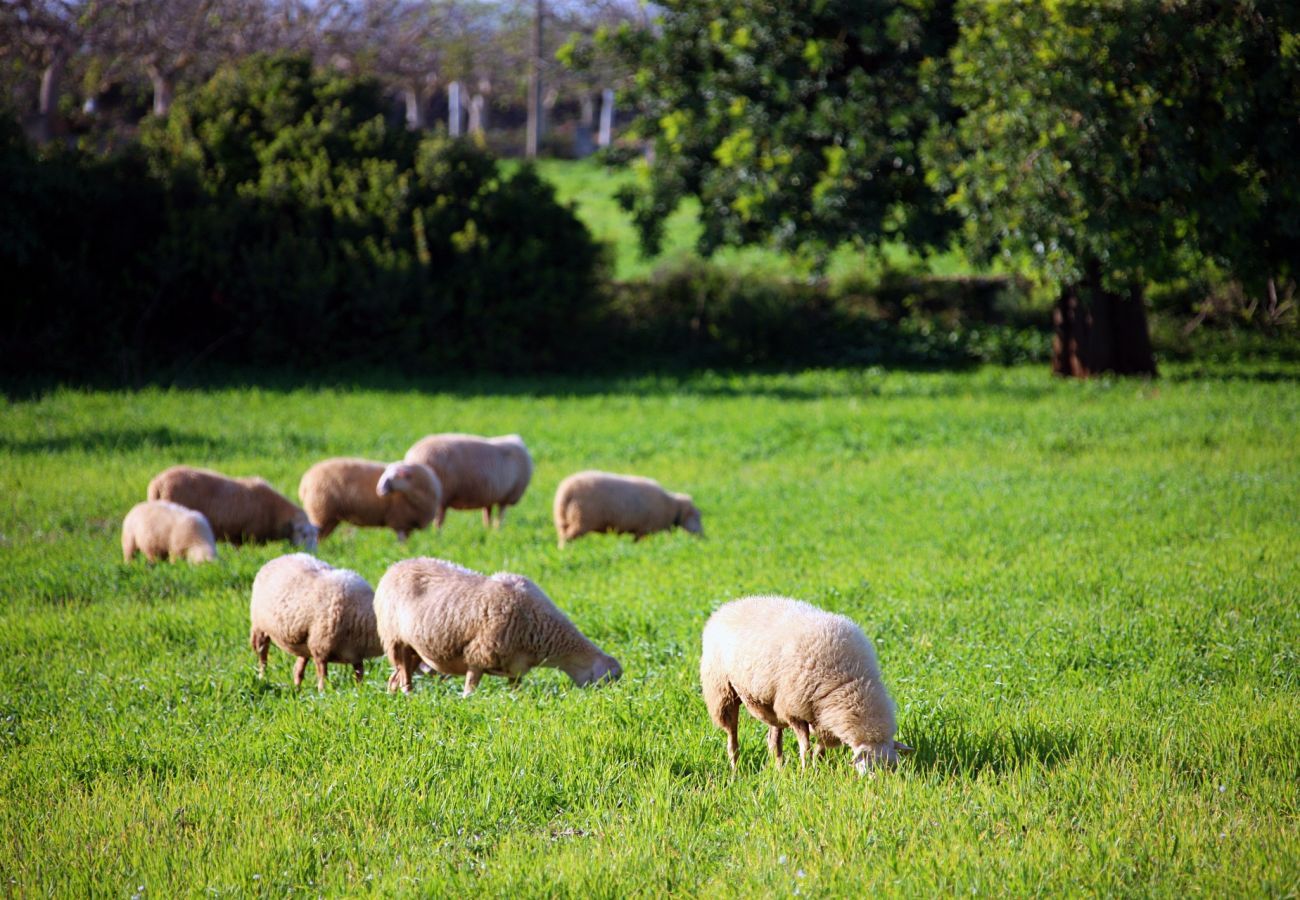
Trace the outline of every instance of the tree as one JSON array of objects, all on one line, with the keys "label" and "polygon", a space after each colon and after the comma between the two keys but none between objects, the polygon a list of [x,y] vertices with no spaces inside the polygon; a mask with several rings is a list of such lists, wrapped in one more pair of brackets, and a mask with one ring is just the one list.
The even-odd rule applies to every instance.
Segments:
[{"label": "tree", "polygon": [[[983,256],[1019,255],[1059,284],[1053,369],[1064,375],[1156,374],[1142,297],[1149,281],[1185,273],[1206,255],[1219,258],[1237,275],[1281,272],[1291,264],[1282,247],[1296,247],[1296,166],[1291,162],[1300,85],[1295,78],[1295,13],[1284,4],[1240,0],[1228,3],[1091,0],[1050,4],[968,1],[960,6],[961,39],[952,52],[950,89],[963,114],[954,126],[937,132],[931,145],[932,181],[965,220],[965,238]],[[1280,70],[1285,45],[1291,47],[1290,76]]]},{"label": "tree", "polygon": [[62,131],[58,116],[58,105],[67,68],[75,55],[97,39],[105,4],[97,0],[15,0],[0,9],[0,55],[17,57],[41,74],[37,106],[37,138],[42,141],[50,141]]},{"label": "tree", "polygon": [[700,249],[708,254],[721,245],[768,242],[782,246],[835,244],[848,238],[869,243],[896,236],[923,247],[940,243],[952,225],[925,179],[917,149],[930,121],[949,115],[943,90],[921,77],[930,60],[944,56],[956,35],[949,2],[942,0],[804,0],[774,5],[766,0],[668,0],[654,29],[618,31],[621,44],[637,65],[635,97],[646,111],[638,128],[654,142],[654,161],[641,188],[624,195],[648,251],[658,250],[663,222],[684,195],[699,197],[703,230]]}]

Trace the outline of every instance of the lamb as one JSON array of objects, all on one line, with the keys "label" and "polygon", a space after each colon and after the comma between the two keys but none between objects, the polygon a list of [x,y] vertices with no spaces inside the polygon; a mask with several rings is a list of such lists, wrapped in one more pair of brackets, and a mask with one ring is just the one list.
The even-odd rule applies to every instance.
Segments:
[{"label": "lamb", "polygon": [[320,539],[327,538],[342,521],[362,526],[388,527],[395,531],[400,542],[404,542],[411,531],[426,528],[435,517],[441,501],[442,490],[440,480],[426,465],[407,463],[384,464],[356,458],[333,458],[314,464],[302,477],[297,493]]},{"label": "lamb", "polygon": [[309,656],[315,663],[318,690],[325,690],[328,662],[351,664],[358,684],[364,679],[364,661],[384,653],[376,630],[373,589],[358,573],[345,569],[337,569],[303,552],[278,557],[265,564],[254,579],[250,608],[250,644],[258,658],[258,677],[264,677],[269,646],[272,641],[286,652],[297,657],[293,675],[294,687],[300,687]]},{"label": "lamb", "polygon": [[739,706],[743,703],[752,715],[769,726],[768,744],[778,766],[783,765],[782,742],[784,728],[793,728],[799,743],[801,769],[807,764],[810,732],[819,740],[812,761],[825,750],[845,743],[852,749],[854,765],[861,775],[878,765],[892,765],[911,748],[895,740],[895,706],[881,678],[875,647],[856,624],[846,617],[829,613],[801,601],[779,596],[752,596],[722,605],[709,619],[704,630],[700,673],[705,700],[713,722],[727,732],[727,753],[733,771],[737,767]]},{"label": "lamb", "polygon": [[137,552],[141,552],[150,563],[163,559],[175,560],[184,558],[193,563],[209,562],[218,559],[213,532],[207,520],[201,513],[168,501],[156,500],[138,503],[127,513],[122,526],[122,549],[125,562],[130,563]]},{"label": "lamb", "polygon": [[513,687],[532,667],[547,666],[562,669],[579,687],[622,676],[620,663],[585,637],[532,580],[519,575],[502,572],[489,577],[448,562],[431,558],[411,558],[393,564],[382,577],[375,592],[375,615],[381,643],[394,669],[388,688],[410,692],[413,673],[422,663],[444,676],[465,675],[464,697],[473,693],[484,674],[504,676]]},{"label": "lamb", "polygon": [[553,506],[553,517],[560,546],[585,534],[595,532],[631,533],[638,540],[650,533],[680,526],[688,532],[702,535],[701,514],[689,495],[668,492],[652,479],[591,470],[577,473],[563,480],[557,489]]},{"label": "lamb", "polygon": [[442,527],[447,509],[483,509],[484,527],[492,525],[492,508],[497,508],[496,525],[501,526],[507,508],[518,503],[528,486],[533,468],[531,457],[519,434],[489,438],[457,433],[430,434],[414,444],[405,455],[405,462],[425,464],[436,473],[442,484],[443,496],[435,518],[435,526]]},{"label": "lamb", "polygon": [[207,518],[217,539],[239,545],[245,541],[254,542],[288,539],[296,546],[312,551],[316,549],[317,533],[304,511],[293,504],[263,479],[254,477],[231,478],[214,471],[187,466],[174,466],[157,475],[148,485],[148,500],[168,500],[203,513]]}]

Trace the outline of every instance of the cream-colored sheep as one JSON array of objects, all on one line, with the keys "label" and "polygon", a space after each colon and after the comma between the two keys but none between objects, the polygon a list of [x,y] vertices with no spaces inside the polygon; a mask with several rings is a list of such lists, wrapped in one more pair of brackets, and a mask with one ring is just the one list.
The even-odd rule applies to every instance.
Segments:
[{"label": "cream-colored sheep", "polygon": [[387,527],[395,531],[399,540],[404,542],[411,531],[426,528],[434,519],[441,501],[441,485],[436,475],[427,466],[413,463],[394,463],[390,465],[356,458],[333,458],[316,463],[302,477],[298,492],[304,508],[321,539],[328,537],[341,521],[361,526]]},{"label": "cream-colored sheep", "polygon": [[531,456],[519,435],[485,438],[467,434],[447,433],[429,435],[414,444],[405,455],[405,462],[425,464],[436,473],[442,484],[443,496],[435,520],[436,526],[441,529],[447,509],[483,509],[484,526],[490,525],[493,506],[497,507],[496,526],[500,527],[507,507],[517,504],[529,485],[533,468]]},{"label": "cream-colored sheep", "polygon": [[351,664],[358,684],[364,678],[364,661],[383,653],[376,629],[372,587],[357,572],[335,568],[303,552],[274,558],[260,569],[253,583],[250,610],[250,644],[258,658],[258,676],[264,676],[270,642],[297,658],[293,678],[295,687],[301,685],[308,657],[315,662],[318,689],[324,691],[328,662]]},{"label": "cream-colored sheep", "polygon": [[304,511],[280,494],[265,480],[257,477],[231,478],[211,470],[185,466],[174,466],[157,475],[148,485],[148,500],[168,500],[203,513],[207,518],[217,539],[237,544],[288,539],[295,545],[314,552],[318,534]]},{"label": "cream-colored sheep", "polygon": [[466,675],[464,695],[469,697],[484,674],[507,677],[514,686],[531,667],[546,666],[562,669],[580,687],[605,679],[616,680],[623,674],[619,663],[586,638],[531,579],[503,572],[488,577],[448,562],[431,558],[412,558],[393,564],[382,577],[375,592],[375,613],[380,639],[394,669],[388,688],[410,692],[412,675],[422,662],[444,676]]},{"label": "cream-colored sheep", "polygon": [[819,739],[813,760],[824,750],[844,743],[852,749],[854,765],[862,775],[875,765],[892,765],[911,748],[896,741],[895,706],[881,678],[875,648],[859,627],[845,616],[829,613],[803,602],[779,596],[751,596],[725,604],[712,615],[705,626],[700,670],[704,696],[713,722],[727,733],[727,754],[733,770],[738,762],[738,712],[742,702],[752,715],[769,726],[768,745],[779,766],[782,762],[782,730],[792,727],[799,742],[801,767],[807,763],[810,733]]},{"label": "cream-colored sheep", "polygon": [[217,557],[214,535],[206,518],[199,512],[168,501],[158,500],[138,503],[127,513],[122,526],[122,549],[125,562],[130,562],[138,551],[151,563],[163,559],[177,560],[183,558],[192,563],[215,561]]},{"label": "cream-colored sheep", "polygon": [[637,541],[648,534],[679,526],[692,533],[702,534],[701,514],[689,495],[668,492],[652,479],[591,470],[577,473],[566,478],[558,486],[553,505],[553,516],[560,546],[587,533],[600,532],[631,533]]}]

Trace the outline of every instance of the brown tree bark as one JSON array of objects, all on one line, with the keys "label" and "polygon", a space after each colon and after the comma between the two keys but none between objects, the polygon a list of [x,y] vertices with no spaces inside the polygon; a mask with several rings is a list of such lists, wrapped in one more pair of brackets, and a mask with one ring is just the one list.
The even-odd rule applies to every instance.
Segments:
[{"label": "brown tree bark", "polygon": [[1067,377],[1087,378],[1102,373],[1155,377],[1157,370],[1148,329],[1142,287],[1134,285],[1126,297],[1104,288],[1099,260],[1091,260],[1086,264],[1084,280],[1064,286],[1053,313],[1054,331],[1052,369],[1055,374]]}]

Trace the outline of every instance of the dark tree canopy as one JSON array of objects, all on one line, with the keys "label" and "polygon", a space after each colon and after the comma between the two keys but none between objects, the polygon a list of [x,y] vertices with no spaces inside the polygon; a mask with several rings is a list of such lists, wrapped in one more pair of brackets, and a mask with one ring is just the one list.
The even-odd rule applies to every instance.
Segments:
[{"label": "dark tree canopy", "polygon": [[1099,266],[1110,285],[1127,287],[1186,272],[1201,255],[1212,257],[1249,285],[1289,273],[1300,237],[1295,143],[1300,134],[1300,7],[1284,2],[1171,2],[1115,0],[1033,4],[978,1],[960,5],[961,38],[951,54],[950,90],[963,115],[956,125],[938,131],[930,145],[931,181],[964,218],[967,244],[987,256],[1001,252],[1022,254],[1047,276],[1066,283],[1079,280],[1089,265]]},{"label": "dark tree canopy", "polygon": [[796,2],[671,0],[663,5],[657,30],[632,33],[624,44],[637,62],[637,96],[647,111],[640,128],[654,142],[655,160],[640,188],[626,196],[648,250],[658,248],[663,221],[684,195],[699,197],[703,230],[700,249],[707,253],[722,245],[769,242],[786,247],[806,243],[826,245],[852,238],[870,243],[887,236],[899,236],[920,247],[942,242],[950,224],[924,177],[918,147],[928,127],[949,113],[942,86],[922,77],[923,70],[945,55],[955,36],[950,3],[943,0],[800,0]]}]

